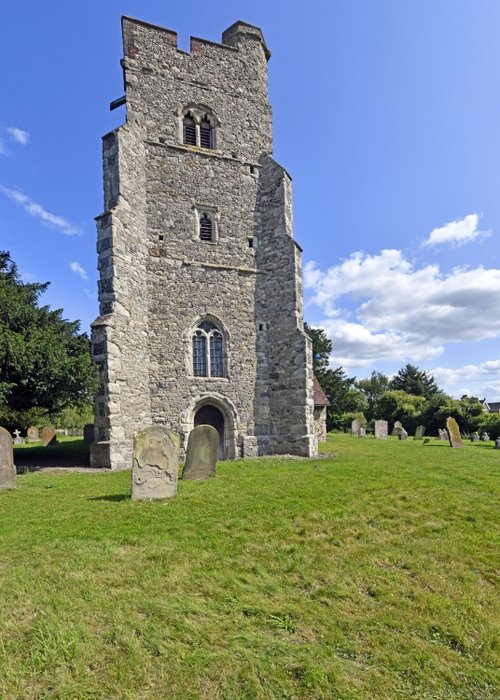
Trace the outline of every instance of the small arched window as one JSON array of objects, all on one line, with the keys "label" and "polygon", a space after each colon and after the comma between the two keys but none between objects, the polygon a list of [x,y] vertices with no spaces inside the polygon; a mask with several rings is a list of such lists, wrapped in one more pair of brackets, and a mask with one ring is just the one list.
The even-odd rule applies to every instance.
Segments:
[{"label": "small arched window", "polygon": [[209,120],[207,115],[204,115],[200,123],[200,145],[202,148],[213,149],[213,130],[211,122]]},{"label": "small arched window", "polygon": [[213,221],[211,215],[205,212],[203,212],[199,220],[199,234],[201,240],[206,241],[213,242],[214,238],[214,230]]},{"label": "small arched window", "polygon": [[183,133],[184,143],[190,145],[196,145],[196,126],[195,121],[190,111],[184,116],[183,123]]},{"label": "small arched window", "polygon": [[193,334],[192,339],[193,365],[193,375],[201,377],[220,377],[224,376],[223,348],[223,337],[221,332],[213,322],[209,321],[203,321],[198,325]]}]

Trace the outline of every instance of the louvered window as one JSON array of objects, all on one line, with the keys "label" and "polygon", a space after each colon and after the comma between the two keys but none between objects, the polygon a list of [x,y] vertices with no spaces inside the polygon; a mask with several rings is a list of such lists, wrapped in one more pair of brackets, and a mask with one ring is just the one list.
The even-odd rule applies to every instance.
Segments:
[{"label": "louvered window", "polygon": [[203,377],[224,377],[223,336],[220,330],[210,321],[204,321],[199,324],[194,333],[192,338],[193,360],[193,375]]},{"label": "louvered window", "polygon": [[204,241],[213,241],[213,223],[211,217],[207,213],[203,213],[199,221],[200,239]]},{"label": "louvered window", "polygon": [[213,148],[212,139],[212,127],[206,115],[201,121],[200,128],[200,143],[201,147],[209,149]]},{"label": "louvered window", "polygon": [[188,113],[184,118],[183,122],[184,136],[184,143],[191,145],[196,145],[196,127],[195,122],[190,113]]}]

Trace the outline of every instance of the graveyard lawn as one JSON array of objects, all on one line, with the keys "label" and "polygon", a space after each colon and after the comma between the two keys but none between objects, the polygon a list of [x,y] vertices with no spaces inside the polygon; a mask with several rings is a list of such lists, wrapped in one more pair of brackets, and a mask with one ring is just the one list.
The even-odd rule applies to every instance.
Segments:
[{"label": "graveyard lawn", "polygon": [[164,502],[130,501],[131,473],[28,473],[18,477],[18,490],[0,493],[2,525],[0,543],[0,696],[3,700],[70,699],[268,700],[273,699],[348,700],[437,699],[492,700],[499,697],[499,654],[495,637],[498,620],[495,528],[498,515],[497,481],[500,452],[483,443],[467,443],[458,451],[435,439],[428,443],[332,435],[323,447],[328,456],[310,460],[272,458],[218,464],[216,479],[179,482],[178,497]]},{"label": "graveyard lawn", "polygon": [[19,445],[14,445],[14,459],[18,472],[29,471],[42,467],[74,467],[89,466],[89,445],[85,443],[82,437],[74,437],[57,435],[57,444],[44,446],[42,442],[26,443]]}]

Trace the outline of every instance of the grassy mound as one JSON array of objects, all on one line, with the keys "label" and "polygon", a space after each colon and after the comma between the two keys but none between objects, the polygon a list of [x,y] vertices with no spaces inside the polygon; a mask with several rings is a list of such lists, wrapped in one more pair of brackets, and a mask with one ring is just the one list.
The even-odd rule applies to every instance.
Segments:
[{"label": "grassy mound", "polygon": [[1,530],[0,545],[0,698],[29,700],[244,699],[385,700],[414,698],[484,700],[498,697],[495,578],[496,556],[494,534],[498,511],[495,492],[500,453],[479,443],[454,451],[443,443],[380,441],[336,435],[327,440],[328,457],[314,460],[267,459],[220,463],[215,480],[180,483],[178,497],[167,502],[130,502],[130,473],[30,473],[18,477],[18,491],[0,493]]}]

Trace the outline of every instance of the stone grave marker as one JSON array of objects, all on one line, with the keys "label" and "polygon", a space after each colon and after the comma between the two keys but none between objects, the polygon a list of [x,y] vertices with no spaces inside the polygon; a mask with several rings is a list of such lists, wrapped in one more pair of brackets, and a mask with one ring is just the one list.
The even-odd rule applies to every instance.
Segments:
[{"label": "stone grave marker", "polygon": [[396,421],[394,424],[394,426],[391,435],[394,436],[399,436],[400,431],[403,429],[402,423],[400,421]]},{"label": "stone grave marker", "polygon": [[387,439],[388,435],[388,422],[385,420],[376,420],[374,425],[375,435],[375,439]]},{"label": "stone grave marker", "polygon": [[132,489],[131,494],[132,500],[154,500],[174,497],[177,492],[179,449],[179,437],[173,432],[162,426],[152,426],[141,431],[135,435],[133,449]]},{"label": "stone grave marker", "polygon": [[0,426],[0,490],[12,489],[16,489],[16,471],[13,459],[13,445],[10,433]]},{"label": "stone grave marker", "polygon": [[474,432],[471,436],[471,441],[474,442],[478,442],[480,441],[480,437],[478,433],[476,432]]},{"label": "stone grave marker", "polygon": [[359,435],[360,424],[359,420],[355,419],[352,421],[351,428],[351,434],[354,435]]},{"label": "stone grave marker", "polygon": [[459,448],[463,447],[462,439],[460,433],[459,427],[455,419],[451,417],[448,417],[446,422],[449,439],[450,446],[454,448]]},{"label": "stone grave marker", "polygon": [[358,433],[358,437],[363,438],[367,437],[366,436],[366,430],[364,427],[360,427]]},{"label": "stone grave marker", "polygon": [[30,428],[29,426],[27,433],[27,437],[28,443],[37,442],[40,438],[38,428],[35,426],[31,426]]},{"label": "stone grave marker", "polygon": [[490,441],[490,437],[488,433],[487,432],[483,432],[482,437],[481,435],[481,440],[484,442]]},{"label": "stone grave marker", "polygon": [[93,443],[95,439],[95,435],[94,424],[87,424],[84,426],[83,433],[84,444],[89,444]]},{"label": "stone grave marker", "polygon": [[42,428],[41,439],[44,445],[45,446],[57,444],[57,438],[56,431],[52,425],[47,425]]},{"label": "stone grave marker", "polygon": [[498,437],[495,442],[495,449],[500,449],[500,437]]},{"label": "stone grave marker", "polygon": [[450,438],[446,429],[438,429],[439,437],[439,439],[444,441],[445,439],[446,441]]},{"label": "stone grave marker", "polygon": [[416,440],[422,440],[425,434],[425,426],[420,425],[416,427],[414,438]]},{"label": "stone grave marker", "polygon": [[404,441],[406,441],[408,438],[408,432],[403,428],[401,428],[398,435],[399,440]]},{"label": "stone grave marker", "polygon": [[215,476],[215,469],[219,440],[219,433],[213,426],[207,425],[199,425],[194,428],[189,435],[186,457],[186,461],[182,475],[182,480],[200,480]]},{"label": "stone grave marker", "polygon": [[14,444],[18,445],[19,444],[24,444],[25,442],[25,440],[21,435],[20,431],[18,429],[13,432],[15,437],[14,440]]}]

